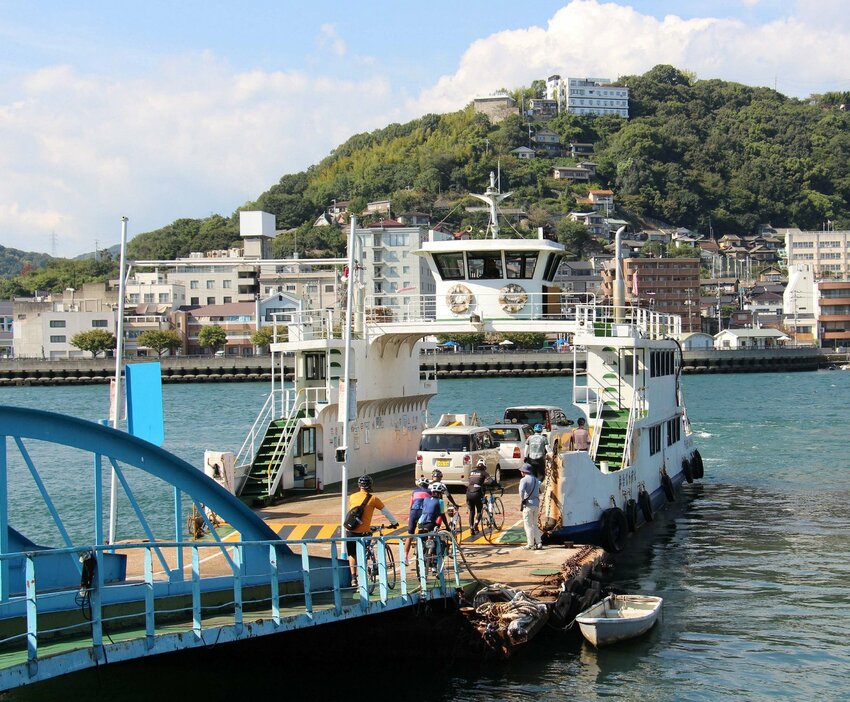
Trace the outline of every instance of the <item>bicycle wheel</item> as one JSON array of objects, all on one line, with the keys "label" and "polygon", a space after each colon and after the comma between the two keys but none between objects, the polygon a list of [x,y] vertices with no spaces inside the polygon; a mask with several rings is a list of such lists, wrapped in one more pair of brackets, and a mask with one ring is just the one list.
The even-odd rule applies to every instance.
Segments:
[{"label": "bicycle wheel", "polygon": [[456,512],[451,521],[450,526],[450,530],[453,535],[455,539],[458,543],[460,542],[462,537],[463,525],[461,516],[459,512]]},{"label": "bicycle wheel", "polygon": [[495,529],[500,531],[504,527],[505,513],[503,503],[499,497],[495,497],[493,504],[493,516]]},{"label": "bicycle wheel", "polygon": [[389,589],[395,589],[397,582],[397,574],[396,565],[393,553],[389,545],[385,543],[385,557],[387,580],[387,585]]},{"label": "bicycle wheel", "polygon": [[482,532],[487,542],[493,544],[493,536],[495,528],[495,522],[493,517],[491,504],[487,503],[485,507],[481,521]]},{"label": "bicycle wheel", "polygon": [[371,595],[374,591],[378,583],[378,565],[375,553],[374,546],[368,550],[366,562],[368,593]]}]

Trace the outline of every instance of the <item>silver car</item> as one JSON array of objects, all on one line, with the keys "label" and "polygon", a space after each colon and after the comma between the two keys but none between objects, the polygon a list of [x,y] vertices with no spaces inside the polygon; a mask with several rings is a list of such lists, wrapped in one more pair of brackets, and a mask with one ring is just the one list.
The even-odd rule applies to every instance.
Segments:
[{"label": "silver car", "polygon": [[518,471],[524,461],[527,438],[534,434],[532,426],[527,424],[496,424],[488,426],[495,440],[499,442],[498,449],[501,455],[500,464],[503,471]]}]

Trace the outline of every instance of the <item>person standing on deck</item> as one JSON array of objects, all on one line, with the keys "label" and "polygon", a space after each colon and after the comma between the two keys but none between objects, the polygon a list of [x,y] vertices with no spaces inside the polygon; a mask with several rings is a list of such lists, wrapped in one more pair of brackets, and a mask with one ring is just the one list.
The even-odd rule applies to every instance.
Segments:
[{"label": "person standing on deck", "polygon": [[578,421],[577,428],[572,433],[570,441],[570,447],[572,450],[583,451],[588,451],[590,444],[588,429],[587,431],[584,418],[579,418]]},{"label": "person standing on deck", "polygon": [[545,475],[545,463],[549,448],[547,437],[542,434],[543,428],[542,424],[537,423],[534,427],[534,435],[528,438],[526,445],[526,454],[525,459],[528,465],[532,466],[534,476],[541,480]]},{"label": "person standing on deck", "polygon": [[524,528],[527,540],[525,548],[530,550],[542,548],[541,535],[538,525],[538,521],[540,502],[539,496],[540,482],[533,474],[533,468],[526,463],[519,469],[523,476],[519,484],[519,492]]},{"label": "person standing on deck", "polygon": [[[398,521],[392,513],[378,497],[372,494],[373,480],[370,475],[363,475],[358,478],[359,491],[349,496],[348,510],[362,505],[363,511],[361,523],[353,530],[345,530],[345,537],[361,537],[369,535],[372,517],[376,509],[380,510],[390,523],[391,528],[398,528]],[[357,541],[346,541],[346,545],[353,586],[357,586],[356,569],[356,547]]]}]

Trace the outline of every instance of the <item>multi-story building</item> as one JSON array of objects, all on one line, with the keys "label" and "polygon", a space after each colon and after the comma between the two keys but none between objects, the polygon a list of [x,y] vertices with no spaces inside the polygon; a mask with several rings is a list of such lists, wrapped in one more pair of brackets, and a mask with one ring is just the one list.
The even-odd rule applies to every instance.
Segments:
[{"label": "multi-story building", "polygon": [[13,355],[13,322],[14,318],[13,311],[13,304],[11,300],[0,300],[0,357],[8,357]]},{"label": "multi-story building", "polygon": [[627,119],[629,115],[628,109],[629,91],[628,87],[612,86],[610,80],[605,78],[568,78],[568,83],[566,89],[566,111],[572,114],[583,115],[594,115],[615,114]]},{"label": "multi-story building", "polygon": [[816,315],[815,296],[815,281],[812,264],[794,264],[788,267],[788,283],[783,293],[783,324],[793,338],[795,345],[817,343],[817,337],[818,327]]},{"label": "multi-story building", "polygon": [[785,249],[788,267],[798,264],[810,265],[816,280],[830,278],[845,279],[850,277],[850,230],[801,231],[800,229],[793,228],[785,230]]},{"label": "multi-story building", "polygon": [[850,282],[846,279],[842,281],[824,280],[817,283],[817,316],[818,332],[821,346],[829,348],[845,348],[850,346]]},{"label": "multi-story building", "polygon": [[[658,312],[679,315],[682,320],[682,333],[701,331],[700,310],[700,271],[698,258],[627,258],[623,260],[626,289],[626,304],[635,304],[653,309]],[[613,296],[614,271],[612,267],[604,272],[602,289],[605,295]]]},{"label": "multi-story building", "polygon": [[118,306],[97,298],[76,297],[75,290],[69,289],[61,299],[43,298],[13,300],[13,344],[15,357],[23,357],[53,359],[90,357],[88,353],[77,348],[69,342],[78,333],[99,329],[115,334]]}]

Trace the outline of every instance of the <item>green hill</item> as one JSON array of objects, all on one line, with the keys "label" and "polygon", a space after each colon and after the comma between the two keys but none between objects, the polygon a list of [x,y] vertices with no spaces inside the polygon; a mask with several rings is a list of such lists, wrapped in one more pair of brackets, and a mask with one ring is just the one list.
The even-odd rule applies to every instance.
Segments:
[{"label": "green hill", "polygon": [[[769,222],[775,227],[818,229],[829,219],[836,228],[850,228],[850,116],[844,109],[850,93],[832,93],[798,101],[771,90],[717,80],[699,80],[675,67],[660,65],[639,76],[624,76],[617,81],[630,87],[630,118],[560,115],[545,125],[560,135],[562,145],[574,141],[594,144],[599,179],[589,187],[611,187],[618,203],[633,215],[651,217],[706,233],[712,228],[715,234],[752,232],[759,223]],[[570,163],[570,158],[520,160],[509,154],[513,148],[529,145],[529,131],[538,127],[514,115],[496,125],[470,108],[444,115],[429,114],[412,121],[353,136],[317,164],[300,173],[289,174],[240,209],[261,209],[276,214],[278,229],[291,230],[274,239],[274,255],[290,255],[294,249],[309,256],[342,255],[346,235],[336,227],[311,227],[332,201],[350,201],[349,210],[360,213],[369,200],[391,199],[393,212],[424,211],[456,228],[482,228],[487,215],[465,212],[464,205],[479,204],[467,194],[485,189],[490,172],[500,168],[502,190],[515,193],[506,204],[526,210],[528,227],[544,226],[580,255],[588,243],[580,225],[567,224],[561,216],[576,208],[575,197],[586,194],[588,187],[549,178],[549,168]],[[228,217],[217,215],[204,219],[181,219],[161,229],[136,236],[128,245],[128,255],[134,259],[173,258],[197,251],[225,248],[239,242],[238,211]],[[516,92],[517,97],[539,95],[540,81]]]}]

